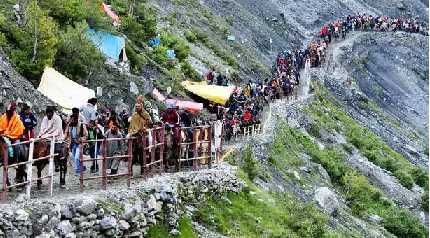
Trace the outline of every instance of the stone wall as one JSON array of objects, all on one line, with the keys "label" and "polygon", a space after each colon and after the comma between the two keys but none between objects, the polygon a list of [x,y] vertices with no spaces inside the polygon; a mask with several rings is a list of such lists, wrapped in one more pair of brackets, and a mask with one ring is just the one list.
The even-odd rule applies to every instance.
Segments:
[{"label": "stone wall", "polygon": [[228,165],[221,165],[217,168],[185,173],[169,174],[148,179],[129,189],[124,188],[99,192],[92,192],[66,197],[58,197],[42,200],[37,200],[16,204],[4,204],[0,206],[0,237],[143,237],[149,228],[162,220],[168,225],[172,234],[178,234],[178,221],[185,211],[181,209],[192,210],[194,205],[202,202],[208,197],[222,194],[228,192],[239,192],[245,184],[236,177],[234,169]]}]

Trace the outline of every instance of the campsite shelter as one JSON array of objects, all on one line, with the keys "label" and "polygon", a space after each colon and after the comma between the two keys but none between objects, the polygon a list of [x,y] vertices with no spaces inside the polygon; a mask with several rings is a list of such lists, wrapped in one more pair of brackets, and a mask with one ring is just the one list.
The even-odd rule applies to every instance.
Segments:
[{"label": "campsite shelter", "polygon": [[96,97],[94,90],[90,89],[79,84],[69,79],[54,69],[50,67],[46,67],[42,76],[39,86],[37,90],[57,104],[63,108],[63,112],[70,113],[72,108],[75,107],[80,108],[81,106],[86,104],[88,99]]},{"label": "campsite shelter", "polygon": [[89,39],[106,57],[115,61],[116,62],[123,62],[127,60],[125,49],[125,38],[111,34],[107,32],[99,31],[92,29],[88,29],[86,34]]},{"label": "campsite shelter", "polygon": [[209,85],[205,82],[201,82],[183,81],[181,84],[186,90],[198,96],[211,102],[216,103],[223,105],[225,105],[234,91],[236,87],[234,86],[227,86]]},{"label": "campsite shelter", "polygon": [[153,98],[154,98],[160,102],[164,103],[168,108],[171,107],[177,107],[180,109],[186,110],[190,112],[195,113],[199,112],[203,110],[203,105],[204,104],[191,101],[187,101],[175,99],[169,99],[159,92],[158,89],[154,88],[152,92],[152,94]]},{"label": "campsite shelter", "polygon": [[113,20],[113,24],[116,26],[118,26],[120,24],[120,20],[118,16],[115,12],[112,11],[111,7],[103,2],[102,1],[102,5],[101,6],[104,12]]}]

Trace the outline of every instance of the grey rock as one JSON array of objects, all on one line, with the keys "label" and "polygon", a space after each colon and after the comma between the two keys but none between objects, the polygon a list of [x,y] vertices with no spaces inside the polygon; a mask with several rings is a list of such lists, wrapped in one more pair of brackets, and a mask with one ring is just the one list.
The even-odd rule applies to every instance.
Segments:
[{"label": "grey rock", "polygon": [[45,214],[43,215],[42,215],[41,219],[38,221],[42,224],[44,224],[48,222],[49,218],[49,216]]},{"label": "grey rock", "polygon": [[88,215],[94,212],[95,212],[97,205],[96,201],[92,199],[86,199],[84,200],[83,200],[82,204],[77,207],[77,211],[82,214],[84,215]]},{"label": "grey rock", "polygon": [[44,232],[41,234],[35,237],[38,238],[50,238],[55,237],[55,233],[51,230],[50,232]]},{"label": "grey rock", "polygon": [[175,236],[181,235],[180,234],[179,230],[176,229],[172,229],[169,233],[170,235]]},{"label": "grey rock", "polygon": [[321,187],[316,190],[314,195],[314,199],[320,207],[330,214],[334,213],[338,208],[340,204],[335,193],[331,191],[328,187]]},{"label": "grey rock", "polygon": [[115,230],[113,229],[109,229],[107,230],[106,230],[104,234],[105,234],[106,237],[113,237],[115,233]]},{"label": "grey rock", "polygon": [[76,238],[76,235],[74,233],[70,233],[66,235],[65,238]]},{"label": "grey rock", "polygon": [[15,220],[18,221],[24,221],[24,222],[28,220],[29,216],[29,214],[25,211],[22,209],[20,209],[16,211],[14,215],[15,215]]},{"label": "grey rock", "polygon": [[[137,205],[135,206],[134,206],[131,204],[128,203],[124,205],[124,213],[122,214],[122,218],[127,221],[131,220],[132,218],[136,216],[137,212],[138,209],[136,209]],[[140,208],[139,209],[140,211]]]},{"label": "grey rock", "polygon": [[383,221],[383,218],[377,215],[373,214],[369,216],[369,221],[376,223],[379,223]]},{"label": "grey rock", "polygon": [[97,215],[95,214],[91,214],[87,216],[87,219],[90,220],[96,220],[97,219]]},{"label": "grey rock", "polygon": [[17,203],[24,203],[26,200],[26,195],[24,193],[20,193],[15,200]]},{"label": "grey rock", "polygon": [[312,171],[308,168],[309,167],[303,166],[299,168],[300,170],[306,173],[310,173]]},{"label": "grey rock", "polygon": [[148,210],[148,211],[152,211],[157,209],[157,201],[155,197],[156,196],[151,195],[150,196],[147,202],[146,203]]},{"label": "grey rock", "polygon": [[122,230],[128,230],[130,228],[130,224],[126,221],[124,220],[120,220],[118,223],[119,229]]},{"label": "grey rock", "polygon": [[70,222],[71,221],[66,220],[64,221],[62,221],[58,224],[56,229],[57,229],[60,235],[65,236],[70,233],[73,232],[73,227]]},{"label": "grey rock", "polygon": [[65,205],[61,206],[61,211],[60,209],[61,217],[65,219],[69,219],[69,220],[73,218],[74,217],[74,213],[70,207],[69,205]]},{"label": "grey rock", "polygon": [[115,228],[117,225],[117,220],[115,218],[111,216],[106,216],[108,217],[105,217],[101,220],[100,225],[102,230],[107,230],[113,228]]},{"label": "grey rock", "polygon": [[132,233],[129,235],[130,238],[143,237],[143,236],[142,232],[138,231],[136,231]]}]

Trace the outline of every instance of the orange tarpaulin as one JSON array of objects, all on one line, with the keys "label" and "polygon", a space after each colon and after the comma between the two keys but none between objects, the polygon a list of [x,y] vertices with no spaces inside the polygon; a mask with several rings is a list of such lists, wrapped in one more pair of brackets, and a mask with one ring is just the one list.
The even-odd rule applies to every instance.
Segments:
[{"label": "orange tarpaulin", "polygon": [[102,3],[102,8],[105,13],[117,24],[121,23],[120,22],[120,20],[118,16],[111,10],[110,6],[106,5],[108,4]]}]

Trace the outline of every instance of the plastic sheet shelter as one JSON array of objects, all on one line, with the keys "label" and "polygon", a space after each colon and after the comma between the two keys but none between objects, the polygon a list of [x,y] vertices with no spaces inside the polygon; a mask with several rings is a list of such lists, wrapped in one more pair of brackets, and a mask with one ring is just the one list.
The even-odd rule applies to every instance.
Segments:
[{"label": "plastic sheet shelter", "polygon": [[62,107],[65,113],[70,113],[72,108],[75,107],[79,108],[87,103],[88,99],[95,97],[95,91],[72,81],[54,69],[50,67],[46,67],[42,76],[39,86],[37,90],[50,99]]},{"label": "plastic sheet shelter", "polygon": [[209,85],[205,82],[197,82],[185,81],[181,83],[184,88],[188,91],[202,98],[209,100],[209,101],[223,105],[225,105],[234,91],[236,87],[234,86],[227,86]]},{"label": "plastic sheet shelter", "polygon": [[125,48],[125,39],[122,37],[116,36],[109,33],[108,32],[96,31],[93,29],[88,29],[86,34],[90,41],[107,57],[116,61],[117,62],[122,61],[126,61]]},{"label": "plastic sheet shelter", "polygon": [[173,99],[168,99],[155,88],[154,87],[152,94],[153,97],[157,100],[164,103],[168,108],[171,107],[177,107],[180,109],[187,110],[194,113],[199,112],[203,109],[203,105],[204,104],[191,101],[185,101]]},{"label": "plastic sheet shelter", "polygon": [[102,3],[102,6],[101,6],[104,12],[113,20],[114,24],[114,25],[118,25],[120,24],[120,20],[118,16],[111,10],[110,6],[104,3]]}]

